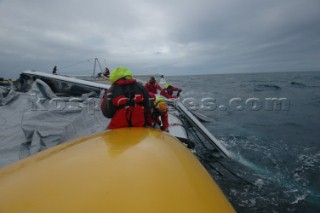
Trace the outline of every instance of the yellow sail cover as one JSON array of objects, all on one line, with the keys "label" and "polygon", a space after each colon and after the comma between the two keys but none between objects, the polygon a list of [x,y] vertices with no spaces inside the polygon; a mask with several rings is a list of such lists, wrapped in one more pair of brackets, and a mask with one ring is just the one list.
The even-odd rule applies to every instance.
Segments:
[{"label": "yellow sail cover", "polygon": [[149,213],[163,213],[174,212],[178,213],[225,212],[234,212],[232,206],[204,168],[188,149],[183,146],[177,139],[164,132],[149,128],[125,128],[110,131],[106,131],[77,139],[73,141],[54,147],[0,170],[0,212],[21,213],[78,212],[89,213],[101,212],[120,213],[124,212]]}]

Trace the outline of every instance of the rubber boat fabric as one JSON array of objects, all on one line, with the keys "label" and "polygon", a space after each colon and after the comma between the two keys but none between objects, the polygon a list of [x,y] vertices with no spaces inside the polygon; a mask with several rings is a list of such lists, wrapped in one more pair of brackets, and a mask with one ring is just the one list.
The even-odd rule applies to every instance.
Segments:
[{"label": "rubber boat fabric", "polygon": [[8,212],[13,213],[22,212],[26,213],[61,212],[137,212],[141,213],[146,212],[175,212],[179,213],[196,212],[234,212],[232,206],[202,165],[184,145],[175,138],[165,132],[150,128],[122,128],[114,130],[109,130],[76,139],[70,142],[53,147],[16,163],[8,166],[0,170],[0,212]]}]

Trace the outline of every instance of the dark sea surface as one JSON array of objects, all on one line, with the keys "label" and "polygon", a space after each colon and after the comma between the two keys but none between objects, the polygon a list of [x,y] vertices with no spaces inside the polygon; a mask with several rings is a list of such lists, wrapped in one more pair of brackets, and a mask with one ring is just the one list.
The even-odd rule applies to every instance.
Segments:
[{"label": "dark sea surface", "polygon": [[[183,89],[182,99],[186,100],[184,104],[211,118],[212,122],[204,123],[210,132],[222,142],[233,155],[231,158],[211,159],[205,159],[205,165],[238,212],[320,212],[320,77],[320,72],[289,72],[287,73],[231,74],[173,77],[167,77],[167,81]],[[281,102],[272,104],[269,98],[277,98]]]}]

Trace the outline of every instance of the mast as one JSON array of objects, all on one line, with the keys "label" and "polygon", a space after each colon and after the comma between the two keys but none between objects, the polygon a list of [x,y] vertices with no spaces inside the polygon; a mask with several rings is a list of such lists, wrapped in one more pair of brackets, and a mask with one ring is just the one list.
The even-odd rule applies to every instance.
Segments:
[{"label": "mast", "polygon": [[94,73],[96,73],[96,69],[97,65],[99,66],[101,74],[103,71],[101,65],[98,59],[99,58],[95,58],[94,64],[93,75],[92,73],[92,78],[95,78],[96,74]]}]

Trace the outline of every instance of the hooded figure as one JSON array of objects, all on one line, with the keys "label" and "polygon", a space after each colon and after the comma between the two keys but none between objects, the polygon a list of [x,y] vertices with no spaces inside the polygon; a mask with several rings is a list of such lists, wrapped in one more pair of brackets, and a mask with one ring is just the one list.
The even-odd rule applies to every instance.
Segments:
[{"label": "hooded figure", "polygon": [[108,91],[104,95],[101,105],[101,109],[104,116],[111,119],[109,124],[108,129],[112,129],[126,127],[143,127],[146,125],[147,119],[148,114],[150,114],[151,105],[149,99],[150,97],[147,91],[142,84],[136,81],[133,77],[131,71],[124,67],[118,67],[111,72],[110,76],[110,80],[112,84]]}]

